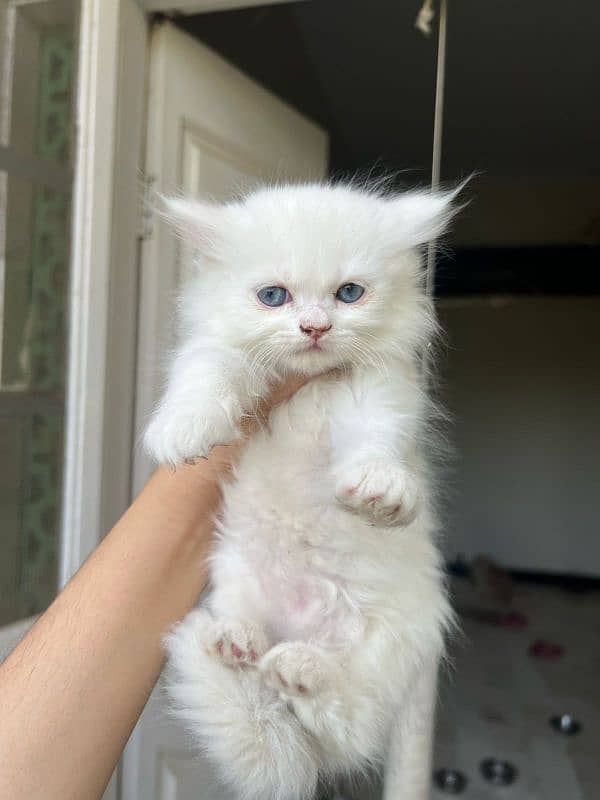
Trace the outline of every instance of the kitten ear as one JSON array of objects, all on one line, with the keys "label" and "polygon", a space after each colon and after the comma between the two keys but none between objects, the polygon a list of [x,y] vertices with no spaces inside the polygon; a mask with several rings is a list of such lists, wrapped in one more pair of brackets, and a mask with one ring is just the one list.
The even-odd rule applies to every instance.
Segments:
[{"label": "kitten ear", "polygon": [[159,213],[168,223],[172,225],[180,237],[186,242],[206,256],[216,255],[221,238],[220,230],[222,209],[218,206],[177,196],[166,196],[159,196],[160,206]]},{"label": "kitten ear", "polygon": [[410,248],[425,244],[435,239],[445,231],[452,218],[463,208],[464,204],[456,205],[454,201],[465,185],[466,181],[451,191],[444,192],[427,190],[411,191],[400,195],[390,200],[386,201],[388,221],[390,225],[390,233],[398,245],[404,248]]}]

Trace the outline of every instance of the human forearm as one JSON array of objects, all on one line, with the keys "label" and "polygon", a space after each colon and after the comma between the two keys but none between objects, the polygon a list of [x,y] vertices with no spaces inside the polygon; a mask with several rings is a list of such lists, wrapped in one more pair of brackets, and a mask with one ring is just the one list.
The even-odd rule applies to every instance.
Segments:
[{"label": "human forearm", "polygon": [[100,797],[123,747],[159,675],[163,661],[161,638],[165,631],[194,604],[206,580],[205,558],[210,544],[212,517],[219,500],[217,478],[226,467],[229,456],[226,448],[221,448],[195,467],[180,467],[174,474],[166,469],[158,470],[135,502],[0,670],[0,693],[3,711],[0,727],[0,796],[27,800]]},{"label": "human forearm", "polygon": [[[208,459],[202,459],[194,466],[179,466],[174,473],[165,467],[158,470],[129,509],[0,670],[0,797],[21,800],[93,800],[100,797],[131,731],[157,679],[163,663],[161,637],[196,601],[207,579],[206,556],[210,547],[214,515],[220,503],[219,480],[226,474],[245,442],[241,439],[230,445],[214,447]],[[285,400],[305,382],[297,377],[276,389],[241,426],[248,436],[266,419],[272,405]]]}]

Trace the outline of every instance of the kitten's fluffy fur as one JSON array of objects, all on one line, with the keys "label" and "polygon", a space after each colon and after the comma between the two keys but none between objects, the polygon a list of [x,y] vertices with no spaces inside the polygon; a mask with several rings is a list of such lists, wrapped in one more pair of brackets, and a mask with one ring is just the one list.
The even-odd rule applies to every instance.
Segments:
[{"label": "kitten's fluffy fur", "polygon": [[[432,540],[435,524],[428,471],[422,447],[428,406],[420,384],[418,357],[435,329],[430,301],[424,295],[420,247],[441,233],[451,215],[452,194],[421,192],[391,195],[349,187],[312,185],[261,190],[227,206],[215,207],[179,199],[168,201],[168,214],[180,233],[198,251],[196,275],[183,289],[179,308],[180,344],[171,366],[167,390],[147,429],[146,446],[158,461],[176,465],[238,435],[240,420],[276,378],[290,372],[316,375],[337,367],[339,374],[316,378],[271,414],[269,426],[252,438],[224,492],[224,505],[211,562],[212,591],[205,606],[191,613],[167,638],[171,669],[169,690],[176,712],[219,767],[222,777],[245,800],[294,800],[313,796],[319,779],[366,769],[384,760],[395,725],[394,769],[403,800],[427,797],[431,711],[436,668],[450,614],[441,579],[439,554]],[[262,306],[255,293],[263,286],[285,286],[293,299],[276,309]],[[350,281],[367,289],[360,301],[347,305],[334,298],[338,287]],[[328,327],[317,348],[303,330]]]}]

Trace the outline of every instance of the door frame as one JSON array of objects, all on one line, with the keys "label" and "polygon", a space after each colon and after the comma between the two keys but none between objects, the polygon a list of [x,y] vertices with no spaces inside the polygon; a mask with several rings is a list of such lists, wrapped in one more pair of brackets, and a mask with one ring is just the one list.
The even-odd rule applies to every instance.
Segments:
[{"label": "door frame", "polygon": [[[131,482],[136,369],[138,287],[138,236],[140,228],[139,171],[142,159],[148,17],[136,0],[82,0],[80,9],[78,73],[76,105],[76,144],[72,215],[71,272],[69,295],[69,328],[62,521],[59,586],[64,585],[131,502]],[[119,796],[119,769],[115,770],[103,800],[116,800]]]},{"label": "door frame", "polygon": [[294,2],[298,0],[171,0],[171,2],[165,2],[165,0],[140,0],[140,4],[143,9],[148,12],[178,12],[184,14],[203,13],[215,11],[219,11],[232,10],[238,8],[266,5],[288,2]]},{"label": "door frame", "polygon": [[82,0],[81,6],[76,121],[77,132],[72,217],[71,278],[69,294],[69,330],[60,586],[65,584],[128,505],[131,498],[132,433],[135,380],[138,228],[139,224],[138,171],[141,158],[144,101],[147,19],[135,0]]},{"label": "door frame", "polygon": [[[69,340],[60,572],[60,586],[64,585],[131,502],[134,489],[135,417],[139,296],[139,251],[145,225],[141,181],[144,162],[144,133],[148,70],[147,57],[151,11],[196,13],[286,2],[291,0],[81,0],[77,98],[75,178],[72,209],[71,282],[69,294]],[[119,767],[109,785],[103,800],[123,798]],[[121,762],[135,759],[135,731]]]},{"label": "door frame", "polygon": [[[81,0],[78,19],[77,74],[74,102],[75,149],[72,192],[69,266],[66,387],[59,551],[58,588],[62,588],[130,502],[131,440],[135,379],[138,202],[137,175],[142,139],[147,18],[135,0]],[[0,643],[3,657],[13,648],[35,621],[35,615],[3,629]],[[110,390],[113,383],[121,388],[118,393]]]},{"label": "door frame", "polygon": [[[141,161],[144,114],[147,17],[137,0],[81,0],[78,17],[77,74],[74,103],[75,142],[67,305],[68,326],[61,521],[60,526],[58,589],[62,588],[129,504],[131,495],[132,438],[135,383],[139,207],[138,170]],[[0,662],[32,626],[35,616],[3,628],[0,640]],[[105,800],[118,800],[118,782],[114,775],[105,794]]]}]

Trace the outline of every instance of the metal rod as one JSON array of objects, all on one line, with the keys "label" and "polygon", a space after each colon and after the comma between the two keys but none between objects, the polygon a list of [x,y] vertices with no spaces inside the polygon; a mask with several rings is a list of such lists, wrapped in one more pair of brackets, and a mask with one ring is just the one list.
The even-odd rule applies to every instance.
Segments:
[{"label": "metal rod", "polygon": [[[439,188],[441,172],[441,167],[445,78],[447,28],[447,0],[440,0],[440,12],[438,30],[437,64],[436,77],[432,161],[431,180],[432,192]],[[435,288],[435,254],[436,244],[433,240],[428,246],[426,285],[427,294],[432,296]]]}]

